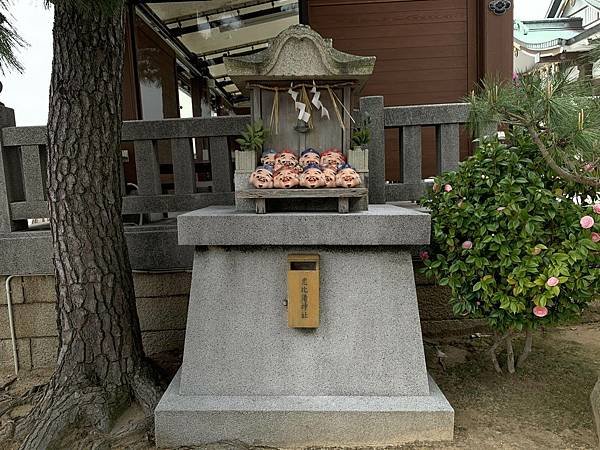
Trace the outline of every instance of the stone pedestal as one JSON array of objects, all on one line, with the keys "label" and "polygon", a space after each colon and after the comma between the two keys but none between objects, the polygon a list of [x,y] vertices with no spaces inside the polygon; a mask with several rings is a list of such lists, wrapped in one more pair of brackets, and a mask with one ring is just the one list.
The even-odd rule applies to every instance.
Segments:
[{"label": "stone pedestal", "polygon": [[[333,213],[288,213],[259,215],[237,211],[231,207],[212,207],[179,216],[179,243],[196,246],[183,365],[156,410],[156,445],[173,447],[236,439],[256,445],[283,447],[348,445],[393,445],[419,440],[450,440],[453,435],[453,410],[426,371],[411,258],[406,246],[429,242],[429,215],[389,205],[371,205],[369,211],[341,215]],[[302,253],[320,255],[320,326],[316,329],[294,329],[287,326],[287,255]]]}]

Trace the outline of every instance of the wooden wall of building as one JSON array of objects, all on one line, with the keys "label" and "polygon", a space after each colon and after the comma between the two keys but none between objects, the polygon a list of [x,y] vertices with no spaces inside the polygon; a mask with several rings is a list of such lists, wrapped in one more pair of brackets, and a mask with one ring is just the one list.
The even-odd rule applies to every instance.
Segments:
[{"label": "wooden wall of building", "polygon": [[[346,52],[367,56],[376,56],[377,60],[374,73],[361,95],[383,95],[387,106],[455,102],[459,101],[472,90],[476,82],[486,73],[498,74],[504,77],[512,76],[512,9],[505,16],[496,16],[487,9],[488,2],[477,0],[308,0],[308,23],[324,37],[332,38],[334,47]],[[398,130],[386,130],[386,178],[391,181],[400,181],[400,139]],[[430,176],[436,173],[435,132],[433,128],[423,128],[423,176]],[[465,134],[462,147],[463,157],[469,153],[470,147]]]}]

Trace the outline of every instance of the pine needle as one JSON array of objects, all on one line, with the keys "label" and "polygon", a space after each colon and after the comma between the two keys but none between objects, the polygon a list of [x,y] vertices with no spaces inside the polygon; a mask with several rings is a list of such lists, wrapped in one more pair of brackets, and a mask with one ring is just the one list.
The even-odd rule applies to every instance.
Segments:
[{"label": "pine needle", "polygon": [[9,7],[12,4],[10,0],[0,0],[0,73],[5,74],[7,70],[15,70],[21,74],[24,69],[16,55],[16,49],[23,48],[28,45],[19,35],[7,16],[9,15]]},{"label": "pine needle", "polygon": [[589,77],[578,78],[574,66],[561,66],[558,70],[542,71],[519,75],[513,82],[491,79],[484,80],[478,90],[465,99],[471,106],[468,126],[476,137],[481,136],[483,131],[499,124],[528,131],[534,130],[539,140],[540,151],[550,166],[561,178],[581,184],[600,187],[600,100],[596,97]]}]

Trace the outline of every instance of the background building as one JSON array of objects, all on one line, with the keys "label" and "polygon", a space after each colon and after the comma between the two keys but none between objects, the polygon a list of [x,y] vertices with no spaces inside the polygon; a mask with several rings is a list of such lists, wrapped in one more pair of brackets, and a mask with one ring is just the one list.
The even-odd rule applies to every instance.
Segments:
[{"label": "background building", "polygon": [[[336,48],[352,54],[377,57],[375,72],[363,91],[363,95],[383,95],[387,106],[457,102],[470,92],[485,73],[510,78],[513,70],[512,51],[513,9],[502,10],[502,2],[490,2],[499,7],[493,12],[489,3],[473,0],[259,0],[167,1],[141,0],[129,9],[127,25],[127,48],[124,87],[124,119],[151,119],[175,117],[220,115],[247,113],[247,99],[231,81],[224,69],[222,56],[248,54],[268,46],[268,40],[290,25],[298,23],[307,23],[324,37],[333,39]],[[397,130],[387,130],[386,179],[400,182],[400,137]],[[435,133],[433,127],[423,129],[423,175],[432,176],[437,171]],[[208,172],[209,149],[196,142],[199,187],[211,188]],[[127,149],[126,177],[128,181],[136,183],[133,148]],[[164,189],[169,189],[168,148],[161,153]],[[470,151],[466,134],[463,138],[463,158]]]},{"label": "background building", "polygon": [[558,65],[565,62],[576,63],[578,67],[572,76],[586,76],[593,75],[594,80],[600,77],[600,70],[597,64],[590,64],[585,57],[589,51],[598,44],[600,36],[600,0],[552,0],[543,20],[514,21],[514,70],[520,73],[535,70],[551,70]]}]

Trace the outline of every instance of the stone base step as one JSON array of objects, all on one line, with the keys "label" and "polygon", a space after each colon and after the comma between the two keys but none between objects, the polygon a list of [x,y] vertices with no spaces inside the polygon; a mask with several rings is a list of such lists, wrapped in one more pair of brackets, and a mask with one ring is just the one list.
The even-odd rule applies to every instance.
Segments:
[{"label": "stone base step", "polygon": [[253,445],[273,446],[282,448],[313,446],[387,446],[404,444],[416,441],[448,441],[453,439],[454,411],[434,381],[429,377],[430,395],[391,397],[346,396],[192,396],[180,394],[180,370],[171,383],[155,411],[156,441],[158,447],[172,447],[200,445],[223,440],[237,440]]}]

